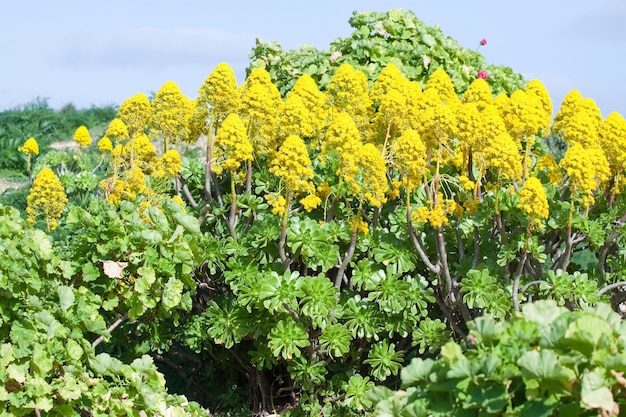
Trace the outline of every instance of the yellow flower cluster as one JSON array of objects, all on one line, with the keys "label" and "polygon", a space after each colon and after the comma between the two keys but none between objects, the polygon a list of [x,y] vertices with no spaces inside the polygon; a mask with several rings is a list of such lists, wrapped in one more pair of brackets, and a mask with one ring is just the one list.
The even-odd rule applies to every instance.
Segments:
[{"label": "yellow flower cluster", "polygon": [[299,200],[299,203],[304,207],[307,212],[310,212],[316,208],[321,204],[321,198],[318,196],[314,194],[310,194],[305,197]]},{"label": "yellow flower cluster", "polygon": [[546,153],[537,163],[535,167],[536,171],[545,171],[551,184],[555,185],[555,186],[560,184],[563,177],[563,173],[561,169],[552,155]]},{"label": "yellow flower cluster", "polygon": [[279,116],[277,130],[277,136],[283,138],[293,134],[297,135],[304,138],[312,138],[318,135],[325,121],[324,96],[318,89],[313,78],[309,75],[305,74],[298,79],[289,93],[288,93]]},{"label": "yellow flower cluster", "polygon": [[257,68],[252,71],[242,86],[240,91],[241,97],[238,113],[248,128],[247,132],[252,141],[255,150],[262,154],[272,148],[276,148],[279,144],[266,142],[274,138],[274,130],[282,104],[280,93],[277,88],[272,82],[269,74],[265,69]]},{"label": "yellow flower cluster", "polygon": [[228,171],[232,173],[238,170],[243,162],[252,160],[253,154],[253,150],[252,145],[246,133],[246,129],[240,117],[236,113],[231,113],[226,118],[217,132],[215,136],[213,155],[215,162],[212,166],[213,171],[218,175],[222,175],[223,171]]},{"label": "yellow flower cluster", "polygon": [[349,223],[351,230],[356,230],[356,232],[360,234],[367,235],[369,232],[369,224],[359,215],[350,220]]},{"label": "yellow flower cluster", "polygon": [[108,152],[110,153],[113,149],[111,140],[106,135],[99,140],[98,145],[98,149],[103,152]]},{"label": "yellow flower cluster", "polygon": [[[599,139],[600,145],[604,151],[610,167],[612,176],[622,177],[626,163],[626,121],[618,112],[612,112],[605,120],[600,129],[599,134]],[[621,181],[616,181],[614,191],[620,193],[621,191]]]},{"label": "yellow flower cluster", "polygon": [[492,169],[498,172],[498,176],[511,181],[517,180],[521,178],[522,170],[521,160],[517,143],[511,137],[508,133],[501,133],[482,149],[476,153],[476,159],[482,167]]},{"label": "yellow flower cluster", "polygon": [[120,106],[117,111],[117,117],[124,122],[130,137],[134,137],[144,132],[149,122],[151,114],[151,105],[147,96],[143,93],[139,93],[134,96],[125,100]]},{"label": "yellow flower cluster", "polygon": [[235,75],[229,64],[220,62],[206,79],[199,90],[200,96],[198,100],[201,105],[210,106],[214,117],[221,121],[230,113],[236,111],[239,105],[240,96]]},{"label": "yellow flower cluster", "polygon": [[509,97],[508,104],[505,108],[505,123],[510,134],[518,140],[526,139],[531,145],[535,142],[534,135],[548,130],[550,121],[551,114],[545,114],[544,105],[538,95],[534,93],[528,93],[523,90],[517,90]]},{"label": "yellow flower cluster", "polygon": [[473,81],[463,95],[462,103],[473,103],[476,107],[478,111],[482,111],[493,104],[493,98],[492,94],[491,89],[487,81],[482,78],[478,78],[474,81]]},{"label": "yellow flower cluster", "polygon": [[272,213],[280,217],[284,215],[286,208],[287,203],[285,198],[281,194],[275,193],[271,193],[264,196],[269,205],[272,207]]},{"label": "yellow flower cluster", "polygon": [[182,161],[180,156],[177,150],[171,149],[166,152],[158,159],[161,170],[167,177],[176,177],[182,170]]},{"label": "yellow flower cluster", "polygon": [[147,194],[148,188],[146,185],[146,179],[144,174],[139,167],[134,166],[124,172],[124,177],[120,178],[112,177],[101,181],[99,185],[103,189],[105,197],[111,204],[119,204],[122,200],[131,201],[136,200],[139,194]]},{"label": "yellow flower cluster", "polygon": [[81,126],[76,129],[76,130],[73,137],[74,141],[78,143],[81,147],[84,146],[89,146],[91,143],[91,138],[88,130],[85,126]]},{"label": "yellow flower cluster", "polygon": [[38,155],[39,153],[39,147],[37,141],[32,137],[28,138],[23,145],[24,146],[19,147],[18,150],[19,151],[27,155]]},{"label": "yellow flower cluster", "polygon": [[459,177],[459,183],[462,188],[469,191],[474,190],[475,186],[475,182],[470,180],[467,176],[461,175]]},{"label": "yellow flower cluster", "polygon": [[403,178],[402,183],[409,193],[423,182],[423,177],[427,174],[428,170],[426,159],[426,149],[417,131],[409,129],[404,131],[402,135],[398,139],[395,144],[395,156],[396,166],[400,172]]},{"label": "yellow flower cluster", "polygon": [[[380,207],[386,200],[386,194],[389,189],[386,174],[386,164],[379,150],[374,144],[369,143],[362,146],[360,153],[358,156],[359,176],[359,187],[361,196],[366,200],[368,204],[374,207]],[[354,192],[356,187],[352,187]]]},{"label": "yellow flower cluster", "polygon": [[424,93],[432,89],[436,92],[438,97],[442,104],[445,104],[453,109],[457,107],[460,103],[459,99],[455,91],[454,86],[450,77],[441,67],[431,74],[424,89]]},{"label": "yellow flower cluster", "polygon": [[442,194],[439,194],[437,204],[431,204],[431,208],[423,206],[418,207],[417,210],[413,211],[411,215],[412,221],[419,223],[429,223],[433,228],[437,228],[447,226],[449,223],[448,215],[453,215],[459,217],[463,214],[463,207],[458,204],[454,199],[444,199]]},{"label": "yellow flower cluster", "polygon": [[311,167],[311,161],[309,157],[307,148],[303,140],[299,137],[295,135],[287,137],[274,158],[271,160],[269,171],[273,174],[280,178],[287,190],[296,193],[302,192],[312,194],[315,190],[313,184],[310,180],[313,176],[313,171]]},{"label": "yellow flower cluster", "polygon": [[594,200],[592,194],[599,187],[601,183],[607,180],[610,174],[610,169],[605,155],[601,148],[597,147],[586,149],[579,143],[575,142],[572,146],[569,147],[564,157],[560,162],[560,166],[567,172],[573,192],[581,192],[585,206],[593,204]]},{"label": "yellow flower cluster", "polygon": [[177,84],[172,81],[167,81],[159,90],[156,94],[151,105],[150,134],[154,137],[162,137],[164,141],[164,149],[167,150],[170,143],[175,144],[189,135],[188,126],[188,122],[190,118],[188,100],[186,96],[181,93]]},{"label": "yellow flower cluster", "polygon": [[35,224],[38,216],[43,215],[48,230],[53,230],[57,227],[59,219],[68,202],[63,186],[58,178],[50,168],[44,167],[36,177],[30,190],[27,200],[26,212],[28,216],[27,220],[29,224]]},{"label": "yellow flower cluster", "polygon": [[129,138],[129,134],[128,129],[126,125],[122,120],[118,118],[114,118],[109,124],[105,133],[108,138],[116,140],[116,142],[121,143],[125,142]]},{"label": "yellow flower cluster", "polygon": [[[457,111],[457,132],[460,146],[463,151],[476,150],[479,145],[480,140],[485,137],[485,131],[483,119],[476,103],[472,102],[463,102],[459,107]],[[478,79],[484,81],[481,77]]]},{"label": "yellow flower cluster", "polygon": [[532,219],[546,219],[549,215],[549,207],[547,197],[541,181],[535,177],[530,177],[521,189],[519,194],[520,204],[517,206],[528,215]]},{"label": "yellow flower cluster", "polygon": [[335,112],[346,112],[352,117],[359,128],[363,126],[368,122],[368,118],[372,102],[369,93],[368,82],[364,73],[355,69],[351,65],[346,63],[341,65],[330,81],[326,93],[326,102],[333,108]]}]

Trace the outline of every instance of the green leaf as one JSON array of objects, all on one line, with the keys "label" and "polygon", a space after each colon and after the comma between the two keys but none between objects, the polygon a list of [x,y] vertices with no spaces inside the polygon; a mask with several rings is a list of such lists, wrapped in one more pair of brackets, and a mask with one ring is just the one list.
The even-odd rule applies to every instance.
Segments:
[{"label": "green leaf", "polygon": [[172,215],[176,222],[182,226],[189,233],[196,236],[201,235],[200,225],[199,227],[198,219],[192,216],[181,211],[176,211]]},{"label": "green leaf", "polygon": [[75,296],[72,288],[65,286],[61,285],[57,287],[57,294],[59,298],[59,305],[63,313],[66,313],[69,308],[74,304],[75,300]]},{"label": "green leaf", "polygon": [[402,385],[404,389],[412,386],[418,386],[419,384],[428,380],[429,376],[433,370],[435,363],[432,359],[413,358],[408,366],[402,369],[401,373]]},{"label": "green leaf", "polygon": [[134,287],[135,291],[141,294],[149,291],[152,285],[156,280],[156,275],[154,269],[150,267],[141,267],[136,271],[139,275],[135,282]]},{"label": "green leaf", "polygon": [[558,306],[554,300],[539,300],[535,302],[526,304],[522,307],[522,312],[526,320],[536,322],[543,325],[549,325],[558,317],[562,314],[568,311],[566,308]]},{"label": "green leaf", "polygon": [[585,372],[582,379],[581,400],[582,403],[586,408],[599,409],[611,414],[616,415],[619,413],[619,407],[615,402],[610,388],[611,384],[607,382],[597,369],[596,370]]},{"label": "green leaf", "polygon": [[517,363],[520,367],[524,378],[532,378],[540,380],[550,380],[559,381],[566,385],[572,380],[577,379],[574,371],[566,367],[562,366],[559,362],[558,356],[551,350],[547,349],[542,349],[539,351],[533,350],[526,352],[518,359]]},{"label": "green leaf", "polygon": [[66,344],[66,349],[69,357],[73,359],[78,360],[82,357],[83,352],[82,348],[78,342],[72,339],[69,339]]},{"label": "green leaf", "polygon": [[174,277],[170,277],[170,278],[165,285],[162,298],[162,303],[166,311],[168,311],[174,308],[180,304],[182,300],[183,285],[182,281],[179,280]]}]

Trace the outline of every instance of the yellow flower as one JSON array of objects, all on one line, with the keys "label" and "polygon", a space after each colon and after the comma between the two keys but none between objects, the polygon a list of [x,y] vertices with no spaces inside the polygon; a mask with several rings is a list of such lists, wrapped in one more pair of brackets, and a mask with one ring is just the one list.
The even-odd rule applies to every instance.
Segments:
[{"label": "yellow flower", "polygon": [[359,216],[349,221],[349,225],[352,230],[356,230],[358,234],[368,235],[369,231],[369,224],[365,221],[364,221],[362,217]]},{"label": "yellow flower", "polygon": [[599,134],[599,139],[600,145],[605,152],[611,169],[611,175],[615,176],[621,174],[624,170],[626,159],[626,121],[618,112],[612,112],[605,120],[600,129]]},{"label": "yellow flower", "polygon": [[463,96],[463,103],[474,103],[478,111],[482,111],[487,107],[491,106],[493,102],[493,98],[491,90],[489,85],[484,78],[478,78],[471,83],[469,87],[465,92]]},{"label": "yellow flower", "polygon": [[547,197],[541,181],[535,177],[530,177],[521,189],[519,194],[520,202],[517,206],[524,211],[531,219],[536,218],[548,219],[549,213],[549,207]]},{"label": "yellow flower", "polygon": [[188,127],[189,113],[188,109],[189,107],[187,97],[181,93],[177,84],[172,81],[167,81],[159,90],[155,96],[151,106],[150,133],[152,137],[162,137],[164,141],[164,149],[167,150],[169,143],[175,144],[189,135]]},{"label": "yellow flower", "polygon": [[420,223],[425,223],[427,222],[430,215],[430,211],[426,206],[421,206],[411,213],[411,218],[413,222]]},{"label": "yellow flower", "polygon": [[441,104],[447,105],[454,110],[460,103],[455,91],[454,86],[448,74],[442,69],[440,68],[431,74],[424,89],[424,93],[431,89],[436,92]]},{"label": "yellow flower", "polygon": [[540,100],[539,96],[534,93],[527,93],[523,90],[516,90],[509,99],[504,120],[508,130],[512,137],[518,140],[526,139],[532,145],[534,142],[534,135],[548,130],[551,115],[545,113],[543,104]]},{"label": "yellow flower", "polygon": [[549,154],[545,154],[537,163],[535,169],[539,171],[545,171],[551,184],[555,185],[559,185],[563,176],[561,169],[557,164],[553,156]]},{"label": "yellow flower", "polygon": [[348,63],[341,65],[331,79],[326,92],[326,100],[329,106],[333,108],[334,112],[346,112],[351,116],[358,127],[364,126],[368,121],[368,117],[372,103],[369,94],[369,90],[367,78],[363,72],[357,70]]},{"label": "yellow flower", "polygon": [[91,138],[88,129],[84,126],[79,126],[81,127],[77,128],[74,134],[73,138],[75,142],[76,142],[81,146],[89,146],[91,143]]},{"label": "yellow flower", "polygon": [[459,176],[459,183],[462,188],[469,191],[474,190],[475,186],[475,183],[468,178],[467,176],[463,175]]},{"label": "yellow flower", "polygon": [[60,217],[67,204],[68,200],[63,187],[58,178],[50,168],[44,167],[40,172],[35,179],[28,195],[26,212],[28,216],[27,221],[31,224],[35,224],[37,216],[42,215],[46,223],[48,230],[54,230],[58,225],[57,221]]},{"label": "yellow flower", "polygon": [[126,141],[129,137],[129,133],[126,125],[120,118],[115,118],[110,122],[108,127],[105,133],[105,136],[112,138],[118,141],[118,142],[122,142]]},{"label": "yellow flower", "polygon": [[162,168],[166,175],[170,177],[174,177],[178,175],[182,170],[182,161],[180,156],[177,150],[171,149],[164,153],[159,160]]},{"label": "yellow flower", "polygon": [[[553,109],[552,101],[547,90],[543,84],[540,80],[535,79],[528,82],[526,89],[526,93],[534,95],[538,98],[540,104],[543,109],[543,117],[546,118],[545,125],[549,125],[551,117],[552,117]],[[543,131],[544,135],[548,133]]]},{"label": "yellow flower", "polygon": [[319,196],[312,194],[310,194],[305,197],[299,200],[300,204],[304,207],[307,212],[310,212],[321,204],[321,200]]},{"label": "yellow flower", "polygon": [[268,203],[272,208],[272,213],[280,217],[284,215],[286,208],[286,199],[282,195],[278,194],[265,194],[265,198]]},{"label": "yellow flower", "polygon": [[139,93],[134,96],[125,100],[120,106],[117,111],[117,115],[120,120],[123,121],[128,130],[128,134],[130,137],[134,137],[144,132],[149,122],[151,111],[151,105],[147,96],[143,93]]},{"label": "yellow flower", "polygon": [[428,220],[429,224],[434,228],[438,228],[440,227],[447,226],[449,222],[446,212],[445,204],[438,203],[431,209],[429,213]]},{"label": "yellow flower", "polygon": [[425,147],[417,131],[410,129],[404,131],[402,135],[398,139],[395,144],[395,154],[396,166],[403,177],[403,184],[409,192],[415,189],[415,187],[423,182],[423,178],[428,171],[426,160],[426,152]]},{"label": "yellow flower", "polygon": [[106,136],[103,136],[98,143],[98,149],[103,152],[111,152],[113,148],[112,147],[112,143],[110,139]]},{"label": "yellow flower", "polygon": [[363,146],[360,153],[357,157],[359,170],[358,180],[358,192],[353,186],[353,192],[358,193],[366,200],[368,204],[374,207],[379,207],[386,202],[386,194],[388,190],[388,184],[386,174],[386,164],[380,152],[374,144],[368,143]]},{"label": "yellow flower", "polygon": [[[480,141],[485,135],[484,121],[476,103],[472,102],[464,102],[457,108],[457,132],[460,146],[463,151],[476,150]],[[481,77],[477,79],[484,81]]]},{"label": "yellow flower", "polygon": [[586,149],[579,143],[575,143],[569,147],[564,157],[560,162],[560,166],[564,168],[568,175],[573,192],[581,192],[584,197],[588,197],[583,201],[587,204],[592,201],[589,197],[599,187],[601,183],[605,182],[610,174],[610,168],[606,157],[602,149],[598,146]]},{"label": "yellow flower", "polygon": [[235,113],[231,113],[226,118],[217,132],[215,138],[213,153],[216,163],[212,165],[212,169],[216,174],[221,175],[224,170],[228,171],[232,173],[238,170],[243,162],[252,160],[253,154],[253,149],[246,133],[246,129],[241,119]]},{"label": "yellow flower", "polygon": [[317,186],[317,194],[320,198],[322,200],[326,200],[329,195],[330,195],[331,191],[330,185],[326,182],[323,182]]},{"label": "yellow flower", "polygon": [[27,155],[38,155],[39,151],[39,147],[37,141],[32,137],[30,137],[30,138],[26,140],[23,146],[18,148],[18,152],[19,151]]},{"label": "yellow flower", "polygon": [[198,100],[202,105],[211,107],[212,114],[220,121],[224,119],[228,114],[236,111],[239,105],[240,95],[235,75],[229,64],[220,62],[208,76],[199,90],[200,96]]},{"label": "yellow flower", "polygon": [[482,149],[475,154],[476,160],[481,167],[493,169],[498,172],[498,179],[499,177],[513,181],[521,178],[522,170],[521,159],[518,146],[508,133],[501,133]]},{"label": "yellow flower", "polygon": [[301,138],[295,135],[287,137],[274,158],[271,160],[269,171],[281,179],[288,191],[297,192],[305,192],[309,193],[314,192],[314,188],[310,180],[313,176],[313,171],[311,167],[311,163],[306,146]]}]

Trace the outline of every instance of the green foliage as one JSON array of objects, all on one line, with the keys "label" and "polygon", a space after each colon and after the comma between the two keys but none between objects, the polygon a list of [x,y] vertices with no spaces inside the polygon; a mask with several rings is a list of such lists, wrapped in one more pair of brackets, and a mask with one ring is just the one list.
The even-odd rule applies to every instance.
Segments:
[{"label": "green foliage", "polygon": [[523,77],[508,67],[488,64],[483,56],[476,51],[462,46],[445,34],[437,27],[429,27],[417,18],[413,12],[400,9],[393,9],[388,12],[354,12],[348,23],[355,29],[349,37],[334,39],[327,50],[318,50],[310,44],[303,45],[297,50],[283,50],[278,42],[264,43],[258,40],[250,54],[251,62],[247,70],[248,74],[255,68],[265,68],[283,96],[290,91],[297,79],[304,74],[312,76],[321,90],[325,89],[337,69],[344,63],[348,63],[365,74],[372,83],[388,63],[394,63],[407,78],[418,81],[423,85],[435,70],[443,68],[449,75],[458,94],[465,91],[470,83],[476,79],[478,71],[487,71],[488,82],[494,94],[511,93],[525,84]]},{"label": "green foliage", "polygon": [[480,317],[470,324],[469,340],[473,341],[473,346],[465,351],[457,342],[449,341],[436,359],[414,358],[401,374],[403,391],[395,392],[383,387],[372,388],[366,398],[376,403],[376,415],[395,416],[504,415],[512,416],[549,415],[577,415],[581,416],[618,415],[620,408],[625,407],[624,394],[626,382],[622,374],[626,368],[624,345],[625,323],[606,303],[578,311],[569,311],[552,301],[539,301],[525,306],[522,313],[508,321],[497,321],[490,314]]}]

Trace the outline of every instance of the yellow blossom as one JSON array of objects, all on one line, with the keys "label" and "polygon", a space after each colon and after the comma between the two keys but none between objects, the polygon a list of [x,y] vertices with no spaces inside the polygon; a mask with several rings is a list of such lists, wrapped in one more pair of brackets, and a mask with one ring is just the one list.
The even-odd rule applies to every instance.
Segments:
[{"label": "yellow blossom", "polygon": [[357,192],[353,186],[353,192],[359,193],[367,202],[370,206],[379,207],[386,202],[386,194],[388,190],[388,184],[386,174],[386,164],[380,152],[374,144],[368,143],[363,146],[358,157],[359,174],[358,179],[359,187]]},{"label": "yellow blossom", "polygon": [[73,137],[74,141],[78,143],[81,146],[89,146],[91,143],[91,138],[88,130],[85,126],[81,126],[76,129],[76,130]]},{"label": "yellow blossom", "polygon": [[[599,142],[607,157],[611,171],[612,176],[622,175],[626,162],[626,121],[618,112],[612,112],[604,121],[599,131]],[[616,184],[615,191],[621,190],[622,184]]]},{"label": "yellow blossom", "polygon": [[313,176],[313,171],[311,167],[311,163],[306,146],[301,138],[295,135],[287,137],[274,158],[271,160],[269,171],[279,177],[289,191],[296,192],[313,192],[314,188],[310,180]]},{"label": "yellow blossom", "polygon": [[57,227],[59,219],[68,202],[63,186],[58,178],[50,168],[44,167],[36,177],[30,190],[27,200],[26,212],[28,216],[27,220],[30,224],[34,224],[38,215],[43,215],[48,230],[53,230]]},{"label": "yellow blossom", "polygon": [[428,220],[430,214],[430,210],[428,208],[424,206],[419,206],[416,211],[415,209],[411,214],[411,218],[413,222],[420,223],[426,223]]},{"label": "yellow blossom", "polygon": [[32,137],[28,138],[21,148],[20,146],[17,150],[27,155],[38,155],[39,151],[39,147],[37,141]]},{"label": "yellow blossom", "polygon": [[159,158],[160,164],[163,170],[168,177],[174,177],[178,175],[182,170],[182,161],[180,156],[177,150],[171,149],[166,152]]},{"label": "yellow blossom", "polygon": [[492,93],[489,85],[484,78],[478,78],[472,82],[468,88],[464,93],[462,103],[474,103],[478,111],[482,111],[487,107],[492,105],[493,101]]},{"label": "yellow blossom", "polygon": [[459,183],[462,188],[466,190],[474,190],[475,187],[475,183],[468,178],[467,176],[462,175],[457,179],[459,179]]},{"label": "yellow blossom", "polygon": [[125,142],[129,137],[129,133],[126,124],[122,120],[118,118],[114,118],[110,123],[105,133],[105,136],[112,138],[119,142]]},{"label": "yellow blossom", "polygon": [[536,171],[545,171],[551,184],[555,185],[559,185],[563,176],[562,170],[561,169],[552,155],[546,153],[537,163],[535,167]]},{"label": "yellow blossom", "polygon": [[442,104],[449,106],[452,109],[456,108],[460,103],[455,91],[454,86],[448,74],[443,69],[439,68],[431,74],[424,89],[424,92],[432,89],[436,92]]},{"label": "yellow blossom", "polygon": [[246,133],[246,129],[241,119],[235,113],[231,113],[226,118],[217,132],[215,138],[213,153],[216,163],[212,165],[212,169],[216,174],[221,175],[224,170],[234,172],[238,170],[243,162],[252,160],[253,152],[252,145]]},{"label": "yellow blossom", "polygon": [[507,179],[513,181],[521,178],[522,170],[521,159],[518,146],[508,133],[501,133],[475,155],[477,163],[484,169],[489,168],[498,172],[498,178]]},{"label": "yellow blossom", "polygon": [[439,203],[435,204],[429,212],[428,219],[429,224],[434,228],[437,228],[447,226],[449,222],[446,211],[446,207],[445,204]]},{"label": "yellow blossom", "polygon": [[188,128],[189,112],[188,98],[182,94],[177,84],[172,81],[167,81],[159,90],[156,94],[151,105],[150,132],[152,137],[161,137],[164,141],[164,150],[167,151],[170,143],[175,144],[187,137],[189,134]]},{"label": "yellow blossom", "polygon": [[272,213],[280,217],[284,215],[286,208],[286,199],[282,195],[278,194],[265,194],[265,198],[268,203],[272,208]]},{"label": "yellow blossom", "polygon": [[235,75],[229,64],[220,62],[205,80],[199,90],[200,96],[198,100],[201,105],[206,107],[210,107],[213,115],[220,121],[224,119],[228,114],[236,111],[239,105],[240,95]]},{"label": "yellow blossom", "polygon": [[123,101],[117,111],[117,117],[124,122],[128,131],[128,136],[134,137],[144,132],[149,122],[151,111],[151,105],[147,96],[143,93],[139,93],[134,96]]},{"label": "yellow blossom", "polygon": [[580,192],[586,199],[587,204],[592,201],[587,197],[591,197],[593,192],[606,180],[610,174],[610,168],[606,157],[602,149],[598,146],[586,149],[579,143],[575,143],[569,147],[564,157],[560,162],[560,166],[564,168],[568,175],[573,192]]},{"label": "yellow blossom", "polygon": [[299,200],[299,203],[304,207],[307,212],[310,212],[321,204],[321,198],[314,194],[310,194],[305,197]]},{"label": "yellow blossom", "polygon": [[549,207],[547,197],[541,181],[535,177],[529,177],[519,192],[520,204],[517,206],[528,215],[531,219],[536,218],[546,219],[549,215]]},{"label": "yellow blossom", "polygon": [[103,136],[98,143],[98,149],[103,152],[111,152],[113,148],[112,147],[112,143],[110,139],[106,136]]},{"label": "yellow blossom", "polygon": [[395,152],[396,166],[400,172],[403,178],[403,184],[410,193],[415,187],[423,182],[423,177],[427,174],[428,170],[426,159],[426,149],[417,131],[409,129],[404,131],[402,135],[398,139],[395,144]]},{"label": "yellow blossom", "polygon": [[352,117],[357,127],[362,127],[367,123],[371,105],[371,99],[369,96],[369,90],[367,78],[363,72],[357,70],[349,64],[345,63],[340,66],[329,82],[326,93],[327,103],[333,108],[334,112],[346,112]]}]

